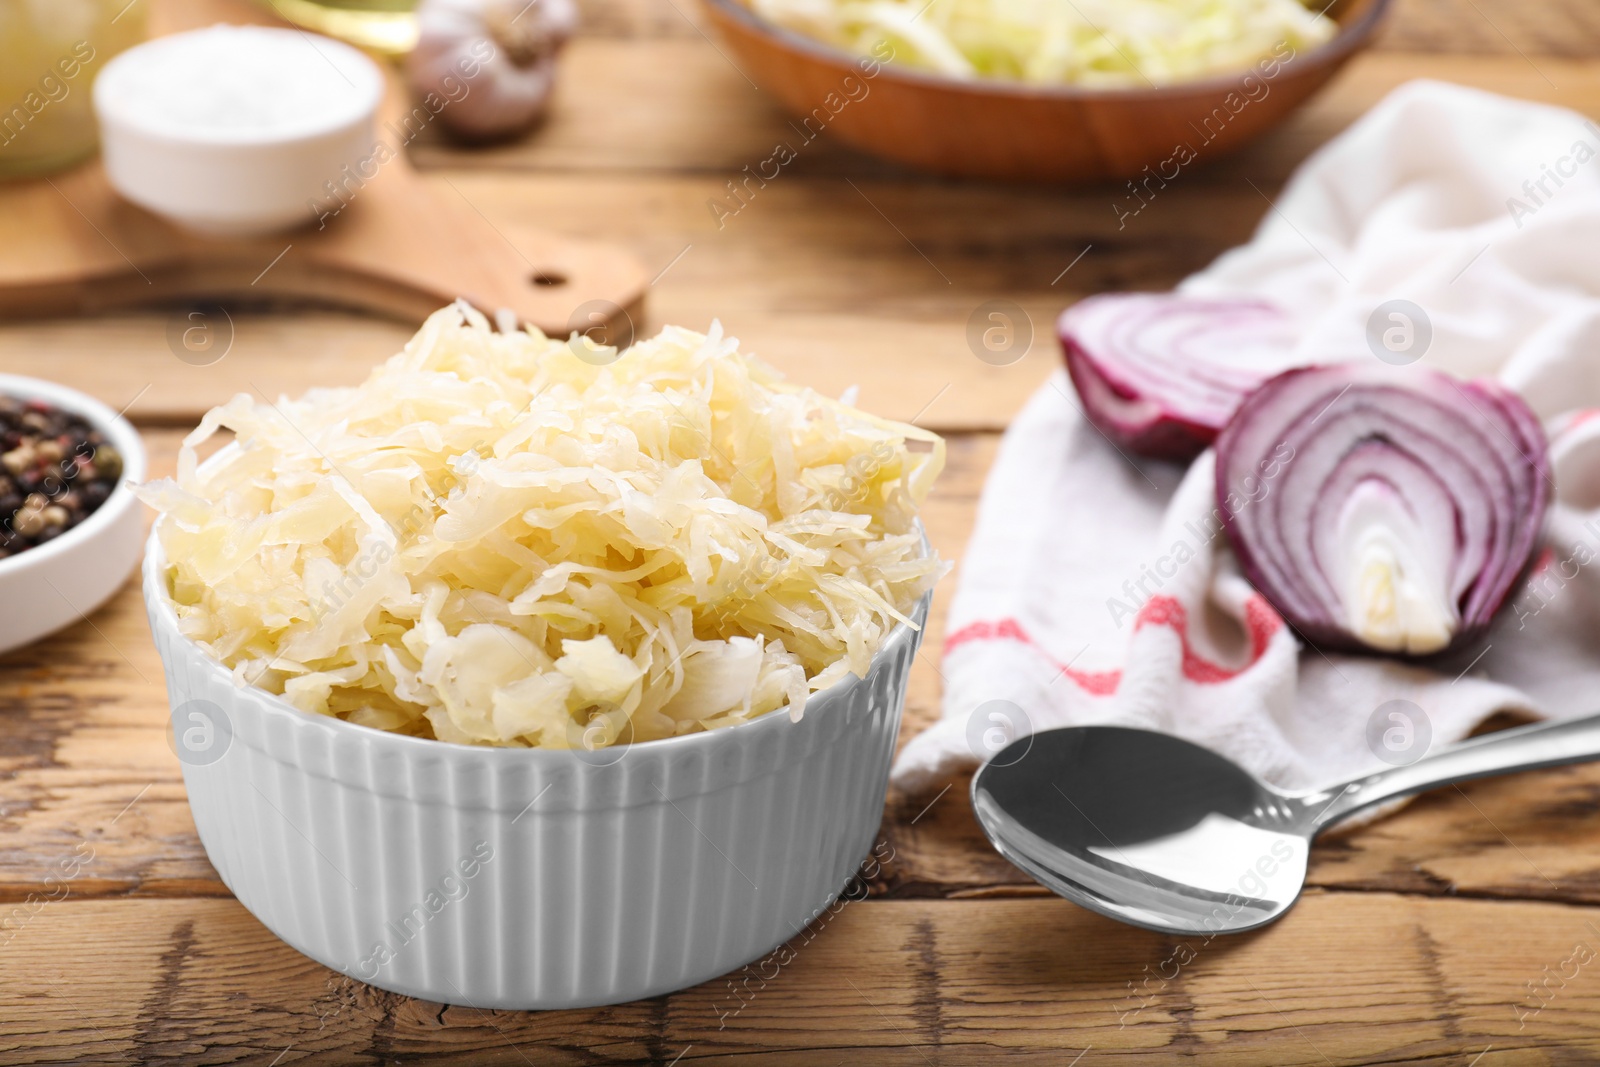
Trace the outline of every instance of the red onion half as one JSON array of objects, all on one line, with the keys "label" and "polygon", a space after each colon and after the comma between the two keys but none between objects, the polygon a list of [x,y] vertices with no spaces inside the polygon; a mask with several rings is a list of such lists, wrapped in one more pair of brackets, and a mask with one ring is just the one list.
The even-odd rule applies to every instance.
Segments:
[{"label": "red onion half", "polygon": [[1346,363],[1290,370],[1251,393],[1216,440],[1216,496],[1234,549],[1250,582],[1314,646],[1426,655],[1481,634],[1529,564],[1548,500],[1549,466],[1546,441],[1538,420],[1522,399],[1494,381],[1463,382],[1427,368]]},{"label": "red onion half", "polygon": [[1088,418],[1119,446],[1142,455],[1177,460],[1191,459],[1209,445],[1247,394],[1283,368],[1296,339],[1287,316],[1270,303],[1241,299],[1201,299],[1170,293],[1124,293],[1093,296],[1066,310],[1056,323],[1067,366]]}]

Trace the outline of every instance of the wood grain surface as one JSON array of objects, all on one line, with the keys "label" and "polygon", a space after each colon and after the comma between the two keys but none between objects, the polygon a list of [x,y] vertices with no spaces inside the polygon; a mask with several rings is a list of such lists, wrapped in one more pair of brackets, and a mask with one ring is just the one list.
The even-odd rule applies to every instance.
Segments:
[{"label": "wood grain surface", "polygon": [[[775,979],[725,978],[666,997],[591,1011],[517,1014],[425,1003],[378,991],[324,969],[280,943],[233,900],[200,849],[167,733],[164,685],[133,585],[88,620],[42,643],[0,658],[0,1063],[57,1062],[905,1065],[1163,1063],[1181,1058],[1240,1064],[1579,1064],[1600,1062],[1600,766],[1536,773],[1436,792],[1380,823],[1317,843],[1307,896],[1285,920],[1262,932],[1200,944],[1119,926],[1047,895],[983,844],[960,777],[943,792],[890,796],[880,835],[893,852],[866,899],[843,908]],[[585,33],[567,53],[556,113],[541,131],[519,143],[470,153],[431,137],[412,152],[423,177],[509,233],[524,225],[631,248],[654,277],[639,334],[671,321],[702,328],[714,317],[794,378],[835,393],[857,383],[864,406],[946,432],[951,462],[926,515],[940,553],[959,560],[1001,429],[1056,364],[1052,318],[1081,295],[1111,288],[1163,288],[1248,236],[1297,162],[1404,79],[1430,75],[1600,114],[1600,8],[1590,0],[1400,0],[1380,41],[1287,125],[1235,158],[1186,175],[1119,230],[1112,188],[1063,191],[925,179],[821,140],[721,227],[706,204],[743,165],[766,157],[785,120],[701,33],[688,0],[584,0]],[[156,473],[171,469],[182,434],[206,408],[239,391],[294,394],[312,385],[353,383],[406,339],[409,327],[302,304],[262,302],[206,312],[213,345],[202,358],[176,342],[193,309],[0,324],[0,369],[66,380],[127,411],[145,432]],[[974,357],[966,324],[986,301],[1012,301],[1033,338],[1021,359],[1000,367]],[[903,739],[938,715],[942,598],[913,678]],[[64,888],[49,877],[65,856],[93,854]]]},{"label": "wood grain surface", "polygon": [[[587,294],[583,328],[640,312],[646,280],[641,263],[627,251],[601,241],[557,237],[535,226],[499,229],[448,186],[419,181],[404,146],[433,121],[429,110],[416,105],[396,70],[383,68],[385,90],[373,120],[374,146],[360,161],[326,176],[325,190],[307,199],[303,224],[289,232],[219,238],[192,232],[120,197],[100,159],[92,159],[64,173],[0,185],[0,313],[10,317],[87,314],[131,306],[143,307],[203,296],[226,304],[256,298],[317,299],[371,314],[417,321],[442,304],[462,296],[490,313],[502,309],[553,334],[568,332],[574,319],[567,291]],[[165,4],[147,26],[153,36],[225,22],[280,22],[267,8],[239,0],[190,0]]]}]

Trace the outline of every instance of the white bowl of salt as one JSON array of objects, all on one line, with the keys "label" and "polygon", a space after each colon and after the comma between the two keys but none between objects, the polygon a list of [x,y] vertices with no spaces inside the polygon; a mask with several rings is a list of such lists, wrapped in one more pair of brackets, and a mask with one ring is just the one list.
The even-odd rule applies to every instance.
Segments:
[{"label": "white bowl of salt", "polygon": [[128,200],[187,228],[217,235],[257,235],[296,227],[316,219],[316,205],[370,159],[374,145],[374,118],[384,90],[384,77],[370,57],[341,42],[291,29],[219,25],[151,40],[114,57],[97,76],[93,92],[106,172],[113,187]]}]

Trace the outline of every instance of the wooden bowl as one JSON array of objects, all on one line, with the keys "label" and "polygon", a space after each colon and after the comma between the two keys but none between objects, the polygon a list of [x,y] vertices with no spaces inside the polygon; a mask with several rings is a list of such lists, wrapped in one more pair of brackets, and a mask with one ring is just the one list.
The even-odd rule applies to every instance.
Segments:
[{"label": "wooden bowl", "polygon": [[826,131],[858,149],[924,170],[951,176],[1077,183],[1155,175],[1171,180],[1182,168],[1237,149],[1278,123],[1329,79],[1357,51],[1370,42],[1391,0],[1340,0],[1329,13],[1341,24],[1336,38],[1309,51],[1293,54],[1268,76],[1260,69],[1160,87],[1110,90],[1035,87],[994,80],[964,81],[862,59],[761,19],[736,0],[703,0],[706,9],[747,73],[797,117],[796,130],[802,141]]}]

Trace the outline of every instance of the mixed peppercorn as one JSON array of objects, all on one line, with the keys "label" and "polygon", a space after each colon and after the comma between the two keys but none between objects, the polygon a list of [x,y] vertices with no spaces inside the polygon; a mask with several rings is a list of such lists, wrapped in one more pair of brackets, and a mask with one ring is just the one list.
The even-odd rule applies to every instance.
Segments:
[{"label": "mixed peppercorn", "polygon": [[0,560],[53,539],[84,520],[108,499],[123,471],[122,457],[91,424],[81,417],[40,401],[0,396]]}]

